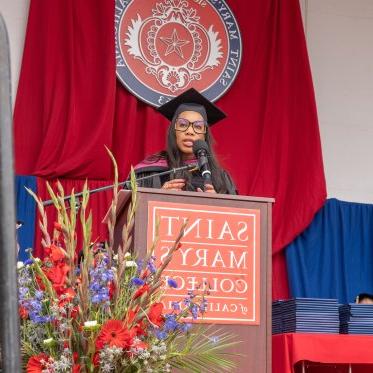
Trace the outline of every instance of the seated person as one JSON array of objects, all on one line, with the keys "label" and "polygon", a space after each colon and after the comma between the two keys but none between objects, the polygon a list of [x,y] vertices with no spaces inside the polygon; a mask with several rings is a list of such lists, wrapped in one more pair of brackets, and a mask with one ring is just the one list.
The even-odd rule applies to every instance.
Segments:
[{"label": "seated person", "polygon": [[361,304],[373,304],[373,294],[365,293],[360,293],[356,298],[356,303]]},{"label": "seated person", "polygon": [[[136,179],[154,174],[154,177],[142,181],[138,179],[138,185],[142,187],[159,188],[170,190],[203,191],[211,193],[237,194],[236,188],[229,174],[220,167],[212,148],[212,137],[210,131],[212,125],[225,118],[225,114],[196,90],[192,88],[158,108],[158,111],[171,121],[168,131],[166,149],[148,157],[135,167]],[[209,150],[208,157],[212,184],[206,183],[199,170],[193,172],[185,171],[179,172],[175,175],[171,174],[163,176],[156,176],[160,172],[183,166],[191,163],[196,165],[197,161],[193,152],[193,145],[196,140],[204,140]]]}]

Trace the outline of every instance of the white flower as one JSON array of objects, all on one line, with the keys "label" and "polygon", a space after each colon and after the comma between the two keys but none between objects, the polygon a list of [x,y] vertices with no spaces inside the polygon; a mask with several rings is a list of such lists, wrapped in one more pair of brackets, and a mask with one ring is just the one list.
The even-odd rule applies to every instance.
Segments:
[{"label": "white flower", "polygon": [[17,264],[17,269],[20,269],[24,267],[24,263],[22,261],[18,261]]},{"label": "white flower", "polygon": [[117,261],[118,259],[118,254],[116,254],[113,256],[113,260]]},{"label": "white flower", "polygon": [[93,327],[97,326],[97,320],[91,320],[93,321],[88,321],[84,322],[84,327],[90,328]]},{"label": "white flower", "polygon": [[49,339],[44,339],[43,342],[43,344],[47,346],[51,346],[53,344],[54,340],[53,338],[47,338]]},{"label": "white flower", "polygon": [[131,261],[126,261],[125,266],[128,267],[137,267],[137,263],[135,261],[129,260]]},{"label": "white flower", "polygon": [[132,256],[131,255],[129,252],[126,252],[124,256],[124,258],[128,258]]},{"label": "white flower", "polygon": [[97,320],[91,320],[93,321],[88,321],[84,322],[84,326],[82,327],[86,330],[91,331],[97,330],[100,326],[101,325],[97,323]]}]

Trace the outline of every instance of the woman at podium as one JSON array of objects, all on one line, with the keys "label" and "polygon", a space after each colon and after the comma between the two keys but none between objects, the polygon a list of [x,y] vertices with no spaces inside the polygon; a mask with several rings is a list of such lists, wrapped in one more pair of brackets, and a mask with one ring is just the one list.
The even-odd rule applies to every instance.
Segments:
[{"label": "woman at podium", "polygon": [[[203,191],[211,193],[232,194],[237,194],[236,188],[229,174],[220,167],[212,148],[212,137],[210,131],[210,127],[227,116],[222,111],[197,91],[191,88],[158,108],[159,112],[171,121],[168,131],[166,149],[148,157],[134,168],[137,179],[152,175],[153,177],[138,181],[138,185],[142,187],[158,188],[181,191]],[[193,171],[180,171],[175,174],[159,176],[161,172],[191,164],[197,164],[194,144],[201,144],[208,161],[208,168],[209,178],[203,177],[201,171],[197,168]]]}]

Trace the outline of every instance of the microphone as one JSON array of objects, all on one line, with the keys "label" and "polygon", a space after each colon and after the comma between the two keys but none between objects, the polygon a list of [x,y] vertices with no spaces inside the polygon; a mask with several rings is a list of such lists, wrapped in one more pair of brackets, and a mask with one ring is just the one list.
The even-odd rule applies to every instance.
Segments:
[{"label": "microphone", "polygon": [[205,183],[212,184],[211,173],[208,158],[209,152],[209,148],[206,142],[202,140],[196,140],[193,144],[193,152],[195,156],[196,156],[198,161],[198,165]]}]

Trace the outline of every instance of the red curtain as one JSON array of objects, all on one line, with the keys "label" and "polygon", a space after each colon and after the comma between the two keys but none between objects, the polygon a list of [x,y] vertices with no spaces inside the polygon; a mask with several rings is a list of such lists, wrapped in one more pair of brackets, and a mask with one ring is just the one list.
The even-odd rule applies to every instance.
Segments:
[{"label": "red curtain", "polygon": [[31,0],[30,5],[23,59],[16,101],[14,117],[15,128],[16,172],[20,174],[54,177],[106,179],[111,177],[111,164],[103,145],[112,146],[113,139],[116,82],[115,73],[113,18],[114,20],[114,0],[97,0],[93,3],[85,0]]},{"label": "red curtain", "polygon": [[[119,165],[121,178],[125,178],[131,164],[137,163],[146,155],[164,148],[167,122],[149,106],[141,102],[124,89],[115,78],[114,39],[114,0],[96,0],[94,4],[83,0],[31,0],[24,54],[15,111],[16,167],[19,174],[76,179],[110,180],[112,173],[109,159],[105,152],[104,144],[113,150]],[[282,248],[296,237],[310,222],[325,200],[326,192],[315,101],[298,0],[239,0],[228,2],[238,21],[241,31],[243,46],[243,59],[238,77],[230,90],[217,102],[230,117],[213,128],[217,152],[224,167],[230,171],[237,184],[241,194],[274,197],[276,201],[273,212],[273,244],[275,256],[273,272],[279,274],[274,282],[274,296],[286,295],[286,279]]]}]

